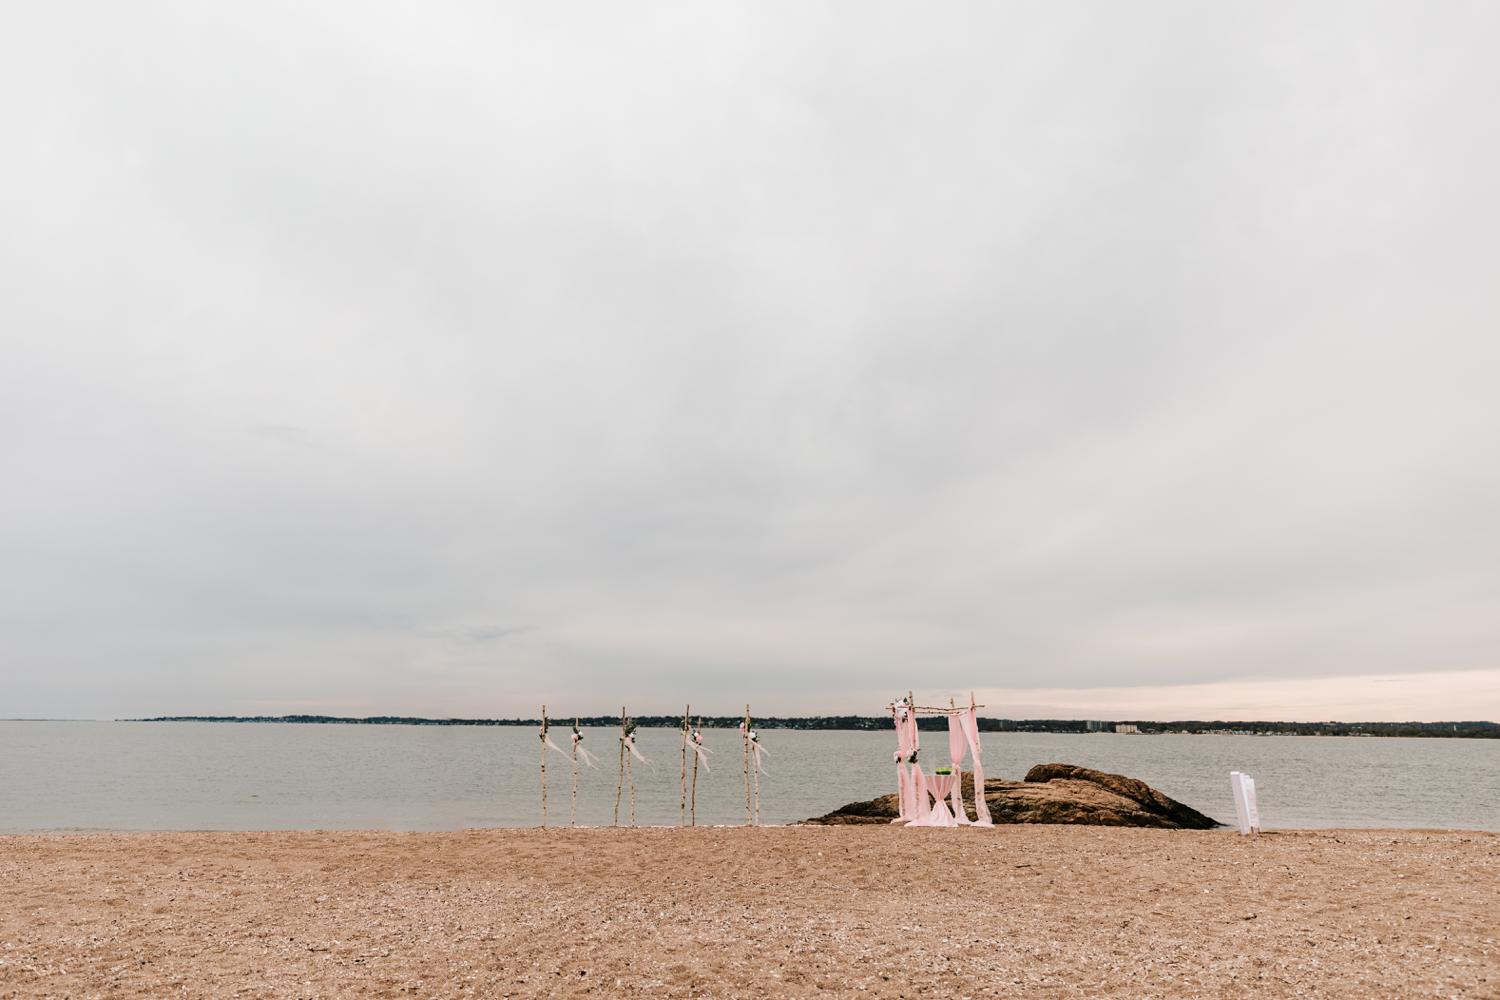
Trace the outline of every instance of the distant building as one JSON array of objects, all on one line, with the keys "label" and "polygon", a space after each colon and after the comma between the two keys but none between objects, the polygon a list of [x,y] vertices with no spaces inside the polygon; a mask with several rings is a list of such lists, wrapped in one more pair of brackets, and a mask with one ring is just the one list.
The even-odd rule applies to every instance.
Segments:
[{"label": "distant building", "polygon": [[1086,721],[1086,728],[1087,732],[1108,732],[1113,728],[1113,724],[1105,721]]},{"label": "distant building", "polygon": [[1114,732],[1118,734],[1139,734],[1138,726],[1133,724],[1118,723],[1114,725]]}]

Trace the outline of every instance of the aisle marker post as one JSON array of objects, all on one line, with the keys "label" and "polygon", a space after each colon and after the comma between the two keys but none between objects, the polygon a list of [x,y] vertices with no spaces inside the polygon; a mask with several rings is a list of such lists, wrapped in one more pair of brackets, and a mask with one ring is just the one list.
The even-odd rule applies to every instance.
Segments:
[{"label": "aisle marker post", "polygon": [[[693,762],[690,799],[690,825],[696,826],[696,783],[698,774],[699,760],[699,756],[695,749],[693,757]],[[698,725],[701,727],[701,718]]]},{"label": "aisle marker post", "polygon": [[617,780],[617,789],[613,815],[612,826],[618,826],[619,812],[625,774],[626,751],[624,739],[626,719],[625,708],[622,706],[620,721],[621,734],[619,738],[620,746],[619,774]]},{"label": "aisle marker post", "polygon": [[747,825],[753,825],[750,789],[750,746],[749,742],[750,708],[747,703],[741,729],[743,754],[744,760],[744,782],[745,802],[747,813]]},{"label": "aisle marker post", "polygon": [[679,826],[685,826],[687,815],[687,764],[688,746],[690,738],[689,721],[690,705],[687,705],[683,717],[681,734],[682,738],[680,780],[680,805]]}]

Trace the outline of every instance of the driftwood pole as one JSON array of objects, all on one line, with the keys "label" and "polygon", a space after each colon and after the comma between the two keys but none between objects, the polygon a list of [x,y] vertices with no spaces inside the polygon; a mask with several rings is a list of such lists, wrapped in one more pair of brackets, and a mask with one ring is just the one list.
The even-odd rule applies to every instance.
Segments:
[{"label": "driftwood pole", "polygon": [[690,705],[687,705],[685,711],[682,722],[682,735],[680,785],[680,809],[679,826],[686,826],[687,783],[687,757],[689,749],[690,735],[689,723]]},{"label": "driftwood pole", "polygon": [[[974,748],[970,748],[973,805],[977,823],[980,814],[978,806],[984,793],[979,781],[979,757]],[[975,698],[971,689],[969,712],[973,715],[975,747],[980,747]]]},{"label": "driftwood pole", "polygon": [[612,825],[618,826],[619,811],[625,774],[626,760],[626,749],[624,740],[626,719],[625,710],[622,706],[620,726],[621,730],[620,741],[620,748],[619,775],[617,781],[617,788]]},{"label": "driftwood pole", "polygon": [[[578,776],[578,740],[571,740],[572,766],[572,791],[570,817],[570,826],[576,826],[576,807]],[[574,731],[579,732],[579,720],[575,716]]]},{"label": "driftwood pole", "polygon": [[548,725],[545,705],[543,705],[541,715],[541,727],[539,743],[541,783],[541,825],[544,829],[547,825],[547,792],[546,769],[546,744]]},{"label": "driftwood pole", "polygon": [[753,778],[752,776],[754,799],[754,824],[759,826],[760,790],[759,780],[760,770],[760,752],[756,743],[752,739],[751,746],[753,761]]},{"label": "driftwood pole", "polygon": [[696,786],[699,764],[699,756],[697,750],[695,741],[692,772],[690,802],[690,825],[696,826]]},{"label": "driftwood pole", "polygon": [[[912,723],[912,762],[916,763],[919,749],[917,745],[920,739],[919,732],[919,720],[914,699],[914,693],[909,689],[907,699],[908,709]],[[918,802],[917,807],[919,816],[927,814],[927,794],[925,787],[917,792]]]},{"label": "driftwood pole", "polygon": [[753,821],[750,787],[750,756],[751,752],[749,739],[750,723],[750,713],[749,706],[747,703],[742,726],[742,744],[744,763],[744,781],[745,801],[747,813],[747,825],[751,825]]},{"label": "driftwood pole", "polygon": [[[955,780],[958,791],[959,810],[965,809],[963,803],[962,780],[963,771],[962,766],[962,759],[961,757],[956,770]],[[954,698],[950,696],[950,716],[957,715],[956,702]],[[967,813],[962,813],[954,818],[967,823]],[[951,733],[952,721],[951,717],[948,721]],[[967,737],[965,737],[965,746],[967,743]]]},{"label": "driftwood pole", "polygon": [[[632,828],[636,826],[636,788],[633,778],[633,761],[634,753],[630,753],[625,757],[626,774],[630,796],[630,807],[629,824]],[[635,725],[631,723],[630,727],[632,731]],[[628,733],[626,738],[634,738]]]}]

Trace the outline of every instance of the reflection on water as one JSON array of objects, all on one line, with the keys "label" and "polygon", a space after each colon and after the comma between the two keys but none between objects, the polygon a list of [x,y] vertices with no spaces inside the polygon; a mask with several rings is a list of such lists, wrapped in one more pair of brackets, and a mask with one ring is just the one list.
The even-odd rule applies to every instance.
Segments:
[{"label": "reflection on water", "polygon": [[[178,723],[0,722],[0,830],[119,829],[131,830],[368,828],[425,829],[535,825],[539,820],[537,735],[532,728]],[[1346,826],[1500,829],[1500,741],[1242,736],[1156,736],[984,733],[988,776],[1019,779],[1032,764],[1057,760],[1135,776],[1222,821],[1233,817],[1227,774],[1235,768],[1254,774],[1266,828]],[[762,780],[762,821],[791,822],[894,790],[893,733],[762,731],[769,772]],[[637,743],[654,768],[636,767],[638,823],[675,824],[679,813],[679,742],[676,730],[641,729]],[[713,770],[700,774],[697,795],[699,823],[740,823],[745,817],[740,739],[734,730],[704,730]],[[585,742],[601,759],[599,770],[583,770],[578,783],[578,823],[593,825],[610,823],[618,768],[616,731],[588,729]],[[568,761],[553,754],[548,761],[550,821],[567,823],[572,782]],[[945,735],[922,734],[934,754],[946,746]]]}]

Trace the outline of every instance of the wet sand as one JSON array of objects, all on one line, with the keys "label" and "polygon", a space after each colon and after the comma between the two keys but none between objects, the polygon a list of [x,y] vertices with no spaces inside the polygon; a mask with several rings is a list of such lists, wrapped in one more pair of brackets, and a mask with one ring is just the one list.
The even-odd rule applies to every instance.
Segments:
[{"label": "wet sand", "polygon": [[1241,838],[1231,833],[1017,825],[988,831],[870,827],[656,830],[51,835],[0,838],[0,996],[513,996],[807,997],[824,994],[883,997],[1110,996],[1423,996],[1500,997],[1500,833],[1331,830]]}]

